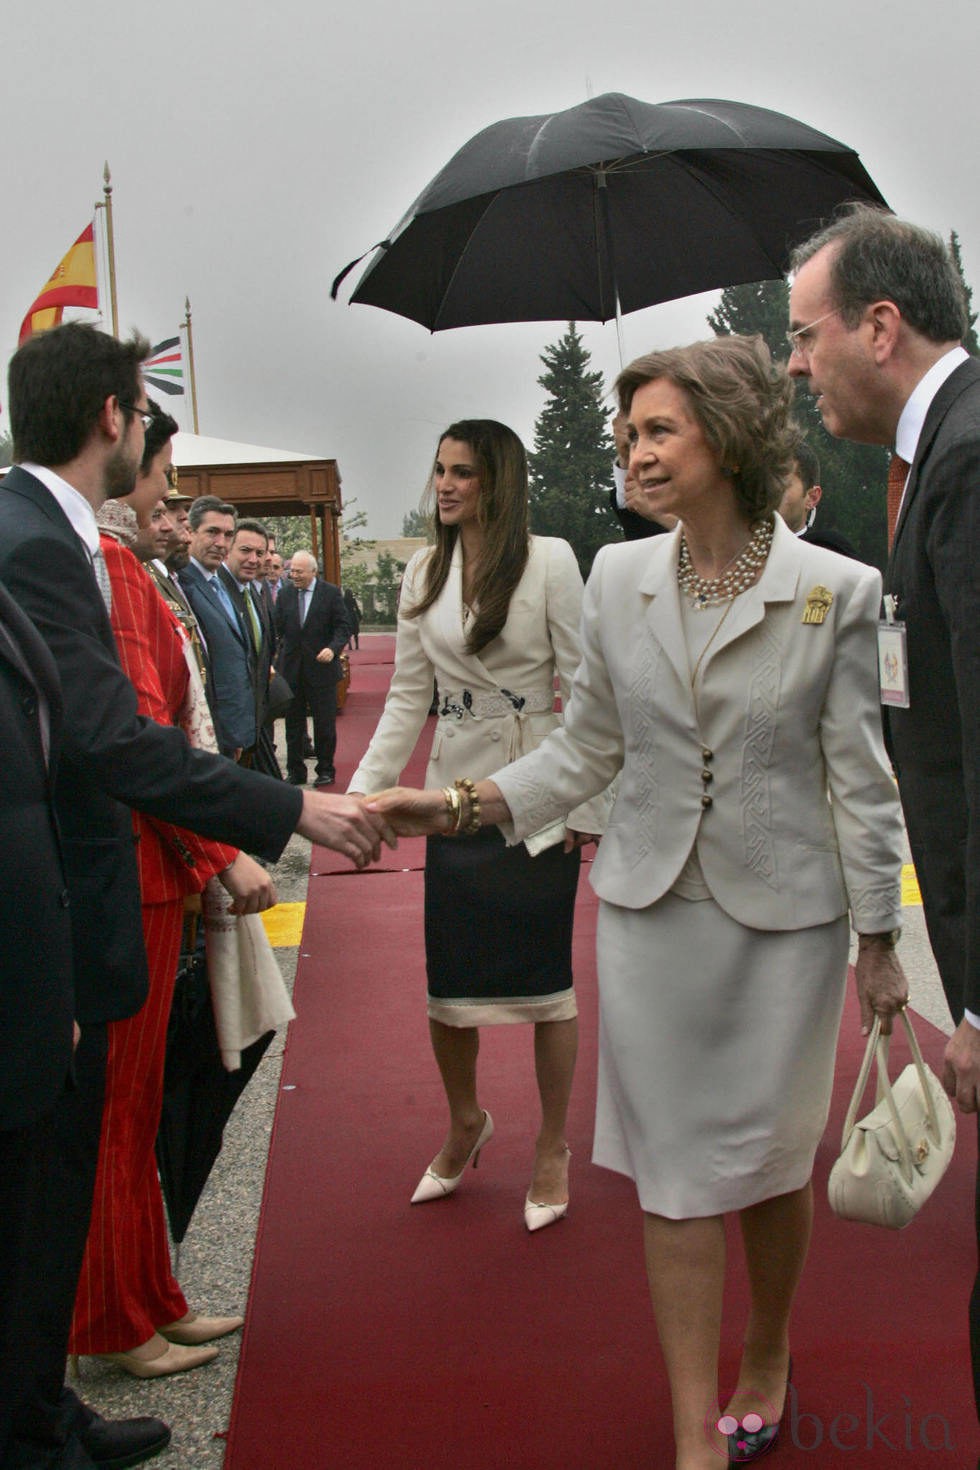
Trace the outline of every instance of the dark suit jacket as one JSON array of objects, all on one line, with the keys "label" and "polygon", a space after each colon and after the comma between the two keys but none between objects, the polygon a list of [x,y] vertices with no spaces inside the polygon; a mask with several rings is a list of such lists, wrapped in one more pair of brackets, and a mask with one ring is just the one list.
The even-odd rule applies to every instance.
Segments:
[{"label": "dark suit jacket", "polygon": [[245,595],[232,575],[222,566],[219,574],[237,612],[241,623],[248,637],[248,654],[256,714],[257,728],[261,729],[265,717],[270,673],[275,651],[275,635],[272,617],[262,588],[256,585],[257,596],[253,600],[261,634],[259,648],[255,648],[248,611],[245,604]]},{"label": "dark suit jacket", "polygon": [[255,688],[249,635],[241,619],[233,626],[216,592],[194,564],[190,564],[179,573],[179,581],[204,632],[218,718],[218,737],[222,751],[229,755],[237,748],[252,748],[256,740]]},{"label": "dark suit jacket", "polygon": [[[41,637],[0,584],[0,628],[13,639],[14,650],[0,633],[0,744],[3,750],[3,783],[0,792],[0,876],[2,899],[0,926],[0,1131],[27,1126],[52,1108],[62,1090],[71,1061],[73,1004],[71,929],[68,894],[54,806],[54,784],[61,733],[61,697],[55,665]],[[46,764],[39,717],[39,694],[46,703],[49,716],[49,756]]]},{"label": "dark suit jacket", "polygon": [[841,534],[831,529],[825,529],[812,526],[800,533],[798,539],[808,544],[822,547],[855,560],[862,560],[854,546]]},{"label": "dark suit jacket", "polygon": [[[351,636],[351,630],[343,597],[338,587],[317,577],[305,622],[300,626],[297,589],[291,584],[282,588],[276,604],[276,625],[279,641],[279,654],[276,666],[294,692],[330,686],[338,681],[341,670],[339,657]],[[317,662],[316,654],[329,645],[335,654],[332,662]]]},{"label": "dark suit jacket", "polygon": [[897,616],[907,628],[910,709],[886,708],[886,735],[898,777],[930,938],[954,1020],[960,1021],[964,1007],[980,1014],[980,364],[971,359],[958,367],[937,394],[928,412],[913,462],[885,579],[885,590],[897,598]]},{"label": "dark suit jacket", "polygon": [[76,1016],[80,1022],[110,1020],[133,1014],[144,1001],[147,982],[130,806],[275,861],[299,819],[302,795],[293,788],[238,767],[231,761],[190,747],[182,732],[138,715],[135,691],[121,669],[106,610],[86,551],[51,493],[29,473],[15,466],[0,483],[0,578],[39,631],[58,667],[64,704],[63,743],[55,790],[71,904]]}]

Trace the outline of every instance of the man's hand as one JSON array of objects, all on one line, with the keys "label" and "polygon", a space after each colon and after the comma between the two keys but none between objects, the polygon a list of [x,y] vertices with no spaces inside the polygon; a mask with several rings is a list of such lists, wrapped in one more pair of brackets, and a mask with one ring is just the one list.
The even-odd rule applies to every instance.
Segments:
[{"label": "man's hand", "polygon": [[393,849],[398,845],[395,833],[382,815],[368,812],[358,797],[304,791],[301,818],[296,829],[300,834],[351,859],[359,869],[380,857],[382,840]]},{"label": "man's hand", "polygon": [[335,656],[333,650],[329,646],[320,650],[315,657],[317,662],[329,663],[333,661]]},{"label": "man's hand", "polygon": [[964,1018],[948,1041],[944,1057],[943,1086],[948,1095],[956,1101],[961,1111],[969,1113],[978,1111],[978,1096],[980,1092],[980,1031],[968,1020]]},{"label": "man's hand", "polygon": [[234,900],[229,906],[229,912],[236,914],[258,913],[275,905],[278,901],[277,891],[269,874],[260,864],[244,853],[239,853],[234,862],[217,877]]},{"label": "man's hand", "polygon": [[862,1035],[869,1035],[876,1014],[881,1018],[881,1034],[891,1034],[893,1016],[907,1004],[909,996],[908,982],[894,949],[873,941],[865,944],[859,936],[855,975],[860,1009]]}]

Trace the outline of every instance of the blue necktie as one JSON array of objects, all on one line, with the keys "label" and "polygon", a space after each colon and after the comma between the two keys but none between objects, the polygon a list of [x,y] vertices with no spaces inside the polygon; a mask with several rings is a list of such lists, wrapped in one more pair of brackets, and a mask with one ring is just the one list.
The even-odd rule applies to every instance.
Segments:
[{"label": "blue necktie", "polygon": [[228,618],[236,632],[240,631],[240,624],[233,605],[227,591],[222,584],[217,573],[211,575],[209,580],[219,599]]}]

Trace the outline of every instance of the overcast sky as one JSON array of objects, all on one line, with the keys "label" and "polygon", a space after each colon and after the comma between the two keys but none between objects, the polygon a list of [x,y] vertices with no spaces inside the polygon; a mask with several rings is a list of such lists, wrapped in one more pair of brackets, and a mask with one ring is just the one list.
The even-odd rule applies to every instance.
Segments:
[{"label": "overcast sky", "polygon": [[[7,222],[0,238],[0,339],[7,360],[28,306],[101,197],[103,162],[112,170],[121,329],[137,326],[154,341],[174,335],[191,296],[201,432],[338,459],[345,501],[366,512],[371,536],[397,536],[425,481],[440,429],[461,415],[508,421],[529,443],[542,400],[539,352],[563,333],[562,323],[470,328],[431,335],[422,327],[376,309],[330,302],[329,285],[337,270],[388,232],[421,189],[468,137],[498,118],[556,111],[606,91],[621,91],[648,102],[697,97],[733,98],[792,114],[856,148],[893,209],[943,233],[960,232],[968,281],[980,288],[980,196],[976,183],[978,12],[969,4],[831,0],[809,7],[760,0],[598,4],[591,0],[416,0],[402,6],[371,1],[327,7],[287,0],[253,11],[238,0],[176,0],[161,6],[35,0],[4,9],[2,180]],[[703,336],[714,294],[635,313],[624,319],[625,356]],[[582,325],[595,365],[611,381],[617,367],[616,328]]]}]

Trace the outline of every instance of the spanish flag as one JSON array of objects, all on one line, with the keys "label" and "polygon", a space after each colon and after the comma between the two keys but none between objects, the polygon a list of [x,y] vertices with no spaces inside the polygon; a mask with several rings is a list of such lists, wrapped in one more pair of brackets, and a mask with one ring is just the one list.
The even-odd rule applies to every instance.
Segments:
[{"label": "spanish flag", "polygon": [[60,262],[29,309],[20,328],[19,345],[35,333],[56,327],[61,323],[64,306],[79,306],[98,310],[98,295],[96,274],[93,223],[89,223]]}]

